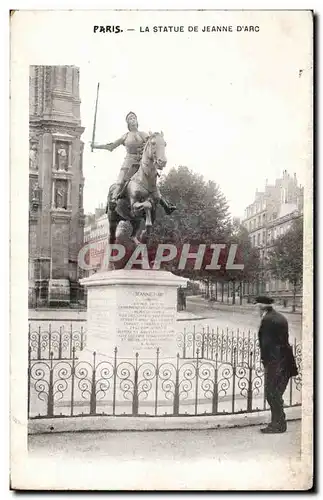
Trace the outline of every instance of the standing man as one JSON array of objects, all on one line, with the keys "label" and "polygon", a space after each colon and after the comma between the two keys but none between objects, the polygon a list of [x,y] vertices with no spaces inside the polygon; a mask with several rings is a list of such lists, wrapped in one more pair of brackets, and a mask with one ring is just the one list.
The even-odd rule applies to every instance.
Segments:
[{"label": "standing man", "polygon": [[271,423],[265,428],[260,431],[264,433],[282,433],[287,430],[286,417],[284,411],[283,395],[288,384],[290,378],[297,375],[298,371],[292,349],[289,343],[288,322],[284,316],[275,310],[272,305],[274,299],[264,296],[260,296],[255,299],[255,303],[259,304],[262,318],[258,334],[261,358],[264,366],[265,374],[264,384],[265,386],[265,395],[271,410]]}]

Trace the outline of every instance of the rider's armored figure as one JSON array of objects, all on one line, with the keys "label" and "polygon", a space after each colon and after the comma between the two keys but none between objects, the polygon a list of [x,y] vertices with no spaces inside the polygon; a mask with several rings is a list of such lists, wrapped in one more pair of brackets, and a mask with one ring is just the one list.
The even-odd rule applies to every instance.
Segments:
[{"label": "rider's armored figure", "polygon": [[[126,149],[126,155],[118,176],[116,184],[116,188],[113,194],[113,201],[115,202],[124,195],[126,185],[131,178],[137,171],[139,167],[144,147],[149,134],[138,130],[138,123],[136,114],[132,112],[129,112],[126,117],[128,132],[114,142],[103,145],[93,145],[93,148],[98,149],[105,149],[111,152],[120,145],[123,145]],[[160,198],[160,203],[167,214],[172,213],[176,207],[161,197]]]}]

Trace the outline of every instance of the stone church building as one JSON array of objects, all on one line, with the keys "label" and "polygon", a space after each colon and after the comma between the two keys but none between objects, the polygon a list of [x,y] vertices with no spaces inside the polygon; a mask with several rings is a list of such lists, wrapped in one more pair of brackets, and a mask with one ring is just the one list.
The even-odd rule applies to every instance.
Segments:
[{"label": "stone church building", "polygon": [[29,125],[29,300],[29,307],[36,307],[77,305],[82,303],[82,288],[79,284],[80,274],[77,261],[78,253],[82,246],[84,226],[83,195],[84,180],[82,167],[83,145],[81,138],[84,129],[81,125],[79,87],[79,69],[72,66],[30,66]]}]

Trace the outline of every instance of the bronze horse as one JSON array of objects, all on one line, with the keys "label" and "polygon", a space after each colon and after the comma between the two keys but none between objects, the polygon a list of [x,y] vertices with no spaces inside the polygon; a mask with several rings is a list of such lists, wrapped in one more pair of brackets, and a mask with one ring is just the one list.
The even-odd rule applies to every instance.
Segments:
[{"label": "bronze horse", "polygon": [[[165,154],[166,143],[162,133],[157,132],[149,135],[144,147],[142,157],[137,172],[133,175],[124,188],[122,197],[117,202],[113,201],[113,194],[115,190],[115,184],[110,187],[108,195],[107,208],[109,223],[109,243],[112,244],[116,242],[116,233],[118,225],[121,221],[129,221],[132,227],[131,237],[136,244],[143,241],[148,237],[154,223],[156,215],[156,207],[159,202],[161,197],[157,184],[158,171],[163,169],[166,165],[167,161]],[[142,232],[140,227],[143,220],[145,221],[145,228]]]}]

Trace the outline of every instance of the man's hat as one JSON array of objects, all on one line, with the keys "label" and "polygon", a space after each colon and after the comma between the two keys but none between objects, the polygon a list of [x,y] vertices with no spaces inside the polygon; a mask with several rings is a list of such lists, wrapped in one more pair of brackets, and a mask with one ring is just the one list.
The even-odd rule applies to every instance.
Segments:
[{"label": "man's hat", "polygon": [[275,300],[267,296],[259,296],[255,298],[254,304],[258,303],[268,305],[272,304],[274,301]]}]

